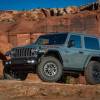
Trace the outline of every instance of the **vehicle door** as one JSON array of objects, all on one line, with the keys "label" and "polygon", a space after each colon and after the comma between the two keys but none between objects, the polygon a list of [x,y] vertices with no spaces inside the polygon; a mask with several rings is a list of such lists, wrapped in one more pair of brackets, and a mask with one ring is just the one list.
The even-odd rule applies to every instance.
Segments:
[{"label": "vehicle door", "polygon": [[77,68],[81,68],[83,64],[83,63],[85,60],[86,56],[84,55],[83,44],[83,40],[82,35],[71,34],[69,37],[68,42],[66,47],[66,51],[67,51],[65,55],[67,55],[65,57],[66,61],[65,62],[66,68],[71,68],[72,69]]}]

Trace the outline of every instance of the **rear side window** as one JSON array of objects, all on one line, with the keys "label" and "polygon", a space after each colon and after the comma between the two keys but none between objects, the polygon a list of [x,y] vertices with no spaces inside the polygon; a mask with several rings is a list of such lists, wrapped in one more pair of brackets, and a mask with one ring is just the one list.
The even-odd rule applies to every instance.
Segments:
[{"label": "rear side window", "polygon": [[88,37],[84,37],[85,44],[85,48],[90,49],[99,50],[99,42],[97,38]]}]

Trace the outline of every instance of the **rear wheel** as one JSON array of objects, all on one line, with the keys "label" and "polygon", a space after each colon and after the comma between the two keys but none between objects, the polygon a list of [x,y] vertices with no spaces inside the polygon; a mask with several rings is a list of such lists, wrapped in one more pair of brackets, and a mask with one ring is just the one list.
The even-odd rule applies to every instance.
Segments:
[{"label": "rear wheel", "polygon": [[18,72],[14,71],[9,68],[5,67],[3,71],[3,78],[6,79],[10,80],[14,79],[19,80],[25,80],[27,76],[27,73],[23,72]]},{"label": "rear wheel", "polygon": [[90,84],[100,84],[100,63],[96,61],[91,61],[87,66],[85,70],[85,74],[86,82]]},{"label": "rear wheel", "polygon": [[42,58],[42,59],[39,65],[38,64],[37,72],[39,76],[43,81],[54,82],[58,81],[61,77],[62,75],[62,67],[63,69],[61,62],[60,64],[59,60],[54,57],[49,56],[47,57]]}]

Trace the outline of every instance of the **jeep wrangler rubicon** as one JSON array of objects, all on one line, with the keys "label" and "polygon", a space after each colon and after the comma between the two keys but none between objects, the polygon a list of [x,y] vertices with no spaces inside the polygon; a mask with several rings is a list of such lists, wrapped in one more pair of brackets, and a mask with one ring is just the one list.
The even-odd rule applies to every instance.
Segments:
[{"label": "jeep wrangler rubicon", "polygon": [[58,81],[65,72],[67,73],[68,72],[73,73],[73,72],[78,74],[83,73],[86,79],[87,83],[92,84],[99,84],[100,82],[100,42],[99,38],[96,37],[91,35],[88,35],[80,33],[73,33],[70,32],[66,33],[52,33],[40,36],[35,43],[31,44],[26,46],[13,48],[12,50],[7,52],[6,55],[6,56],[10,56],[10,60],[6,61],[4,65],[4,78],[8,79],[13,78],[24,80],[29,72],[36,72],[43,81],[54,82]]}]

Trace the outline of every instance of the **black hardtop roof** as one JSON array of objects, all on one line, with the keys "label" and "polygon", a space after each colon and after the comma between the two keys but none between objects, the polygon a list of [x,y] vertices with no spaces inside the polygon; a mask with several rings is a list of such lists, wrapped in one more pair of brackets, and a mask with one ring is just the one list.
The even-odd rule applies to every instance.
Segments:
[{"label": "black hardtop roof", "polygon": [[98,38],[100,37],[94,36],[96,35],[86,33],[76,32],[50,32],[48,33],[43,35],[43,36],[46,35],[50,35],[63,34],[71,34],[82,35],[90,37]]}]

